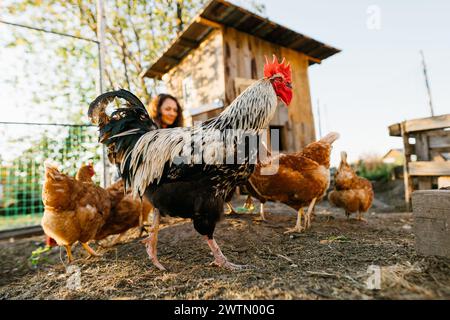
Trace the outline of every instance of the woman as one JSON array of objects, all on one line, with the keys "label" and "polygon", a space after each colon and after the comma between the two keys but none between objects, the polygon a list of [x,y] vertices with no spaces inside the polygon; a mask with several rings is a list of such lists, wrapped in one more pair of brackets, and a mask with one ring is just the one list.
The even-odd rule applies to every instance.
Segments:
[{"label": "woman", "polygon": [[176,98],[171,95],[167,94],[160,94],[154,98],[149,107],[149,112],[151,116],[160,128],[166,128],[183,127],[183,111],[179,103]]}]

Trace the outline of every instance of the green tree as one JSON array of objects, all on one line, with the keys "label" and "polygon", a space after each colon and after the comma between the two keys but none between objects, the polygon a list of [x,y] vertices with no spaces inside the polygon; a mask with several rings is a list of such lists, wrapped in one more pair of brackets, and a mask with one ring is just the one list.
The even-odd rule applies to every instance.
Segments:
[{"label": "green tree", "polygon": [[[12,27],[8,27],[9,33],[1,33],[0,46],[25,49],[22,73],[7,81],[19,91],[24,93],[24,104],[30,105],[30,111],[35,112],[47,120],[81,123],[86,121],[86,106],[96,95],[95,84],[98,72],[97,46],[93,43],[75,39]],[[122,87],[134,91],[146,104],[157,91],[159,83],[151,79],[144,79],[139,76],[162,52],[208,0],[105,0],[106,30],[105,34],[106,42],[105,73],[106,90]],[[3,0],[0,4],[2,19],[91,39],[96,39],[97,21],[96,0]],[[264,6],[253,1],[235,1],[261,14],[265,11]]]},{"label": "green tree", "polygon": [[[174,1],[154,0],[106,0],[105,4],[106,22],[106,52],[105,75],[106,89],[122,87],[133,91],[146,102],[154,95],[159,84],[153,80],[145,80],[138,76],[163,50],[207,0],[178,0]],[[85,113],[86,105],[96,96],[95,81],[98,71],[97,50],[96,45],[85,41],[10,27],[12,32],[7,36],[0,38],[1,44],[10,47],[24,47],[28,61],[24,61],[24,73],[21,79],[12,79],[14,85],[20,87],[19,80],[25,84],[21,87],[27,87],[29,79],[35,79],[35,84],[31,89],[31,103],[50,105],[52,112],[49,118],[57,121],[71,109],[69,121],[80,121]],[[31,24],[36,27],[67,33],[96,40],[97,23],[96,18],[96,1],[66,0],[7,0],[2,2],[0,10],[6,13],[4,19],[25,24]],[[37,64],[31,57],[39,57]]]}]

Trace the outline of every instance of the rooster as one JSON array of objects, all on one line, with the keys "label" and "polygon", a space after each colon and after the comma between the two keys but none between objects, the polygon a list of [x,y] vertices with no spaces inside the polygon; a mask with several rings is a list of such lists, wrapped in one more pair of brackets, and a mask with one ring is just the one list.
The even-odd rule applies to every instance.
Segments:
[{"label": "rooster", "polygon": [[[157,243],[160,215],[175,216],[192,219],[195,230],[205,238],[214,256],[213,264],[233,271],[246,267],[231,263],[223,254],[213,235],[217,223],[223,215],[224,199],[239,184],[244,182],[252,174],[254,167],[250,160],[254,151],[246,149],[243,155],[238,147],[248,133],[259,134],[265,131],[274,115],[278,104],[278,98],[288,106],[292,100],[291,71],[290,66],[283,60],[280,64],[274,55],[273,63],[266,60],[264,68],[264,77],[242,92],[220,115],[192,128],[157,129],[156,125],[150,118],[142,102],[130,92],[123,90],[108,92],[97,97],[90,105],[88,114],[91,122],[99,126],[99,141],[107,146],[109,159],[118,167],[126,188],[131,190],[135,196],[146,197],[154,206],[153,225],[149,236],[146,240],[147,253],[155,266],[161,270],[166,270],[157,257]],[[127,100],[127,105],[112,112],[107,107],[116,97]],[[235,158],[241,156],[240,163],[229,164],[223,161],[224,150]],[[195,154],[192,158],[190,152],[191,148],[203,150],[202,155]],[[228,130],[238,131],[236,135],[227,134]]]}]

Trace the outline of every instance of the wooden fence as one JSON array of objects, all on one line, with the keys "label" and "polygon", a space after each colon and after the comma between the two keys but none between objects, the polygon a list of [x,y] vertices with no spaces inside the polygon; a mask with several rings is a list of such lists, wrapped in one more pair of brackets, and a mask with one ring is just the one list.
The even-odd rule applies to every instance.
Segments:
[{"label": "wooden fence", "polygon": [[439,116],[409,120],[389,126],[389,135],[402,137],[405,157],[404,166],[405,200],[407,207],[411,210],[411,195],[414,190],[427,190],[439,187],[438,178],[450,176],[450,114]]}]

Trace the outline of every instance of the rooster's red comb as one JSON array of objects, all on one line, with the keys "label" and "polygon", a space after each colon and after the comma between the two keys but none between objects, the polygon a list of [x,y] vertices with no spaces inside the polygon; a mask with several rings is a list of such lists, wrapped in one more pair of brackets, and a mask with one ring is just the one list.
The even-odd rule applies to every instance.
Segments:
[{"label": "rooster's red comb", "polygon": [[266,59],[266,63],[264,67],[264,76],[268,78],[270,78],[276,74],[282,74],[286,82],[291,82],[291,68],[289,63],[285,64],[285,58],[283,58],[282,62],[278,64],[278,59],[274,54],[273,56],[273,61],[269,62],[268,58],[265,56]]}]

